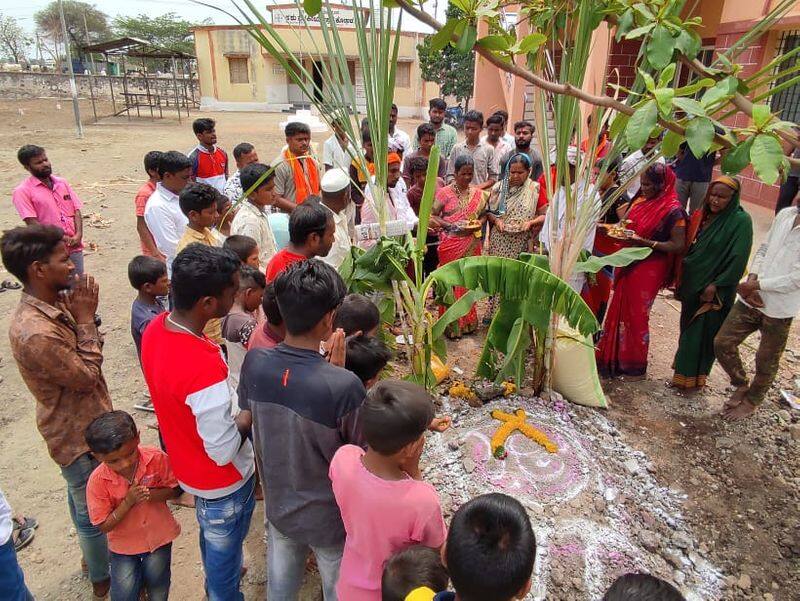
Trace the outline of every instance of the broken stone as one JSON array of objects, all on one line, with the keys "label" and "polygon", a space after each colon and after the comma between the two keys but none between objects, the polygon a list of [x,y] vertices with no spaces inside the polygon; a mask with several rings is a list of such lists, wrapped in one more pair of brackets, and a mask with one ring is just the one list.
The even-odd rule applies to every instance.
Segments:
[{"label": "broken stone", "polygon": [[453,451],[457,451],[459,448],[459,443],[457,439],[453,439],[448,442],[448,448]]},{"label": "broken stone", "polygon": [[659,549],[660,545],[660,540],[657,534],[649,530],[642,530],[639,534],[639,539],[645,549],[651,552],[655,552]]},{"label": "broken stone", "polygon": [[747,574],[742,574],[736,582],[736,586],[740,589],[745,591],[750,589],[752,585],[751,577]]},{"label": "broken stone", "polygon": [[634,475],[639,472],[639,466],[638,462],[634,459],[629,459],[624,462],[625,469],[632,475]]},{"label": "broken stone", "polygon": [[683,566],[683,562],[681,556],[673,550],[668,549],[662,553],[662,557],[674,568],[680,568]]},{"label": "broken stone", "polygon": [[777,412],[777,417],[778,415],[779,419],[785,423],[790,423],[791,421],[791,415],[789,411],[788,410],[782,409]]},{"label": "broken stone", "polygon": [[472,473],[475,470],[476,466],[475,461],[470,458],[465,458],[462,462],[465,472],[468,474]]},{"label": "broken stone", "polygon": [[686,533],[682,532],[676,532],[672,538],[672,543],[677,547],[684,550],[692,548],[692,540]]},{"label": "broken stone", "polygon": [[731,449],[737,443],[734,439],[727,437],[719,437],[716,441],[715,445],[717,449]]}]

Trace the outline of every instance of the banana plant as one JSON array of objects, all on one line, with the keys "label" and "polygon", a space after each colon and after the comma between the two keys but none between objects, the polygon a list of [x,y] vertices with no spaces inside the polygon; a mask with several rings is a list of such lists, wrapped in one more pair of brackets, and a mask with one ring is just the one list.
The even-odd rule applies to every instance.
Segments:
[{"label": "banana plant", "polygon": [[[550,333],[552,313],[561,314],[556,308],[535,298],[524,302],[517,302],[507,297],[501,297],[497,310],[489,326],[484,347],[478,363],[477,375],[499,383],[511,376],[518,382],[523,382],[526,361],[530,347],[534,348],[533,370],[531,375],[533,388],[538,391],[544,389],[547,372],[545,359],[547,350],[546,343]],[[623,267],[647,257],[653,251],[648,248],[625,248],[605,257],[589,256],[576,263],[574,272],[593,274],[608,266]],[[549,258],[545,255],[523,253],[518,260],[550,272]],[[594,331],[578,328],[581,334],[588,335]]]},{"label": "banana plant", "polygon": [[[548,316],[552,310],[585,336],[595,332],[598,327],[596,319],[581,297],[565,282],[537,263],[492,256],[468,257],[443,265],[424,278],[422,268],[431,209],[433,204],[439,149],[435,145],[431,152],[416,238],[403,241],[383,239],[366,253],[355,249],[352,258],[340,267],[340,272],[351,290],[366,293],[378,293],[394,305],[402,321],[411,363],[412,378],[429,388],[436,384],[430,369],[433,353],[443,360],[447,357],[445,334],[446,327],[468,313],[473,303],[490,295],[496,295],[507,305],[527,308],[526,316],[544,308]],[[531,340],[525,339],[524,326],[517,327],[518,341],[512,354],[515,368],[512,373],[520,385],[524,380],[524,357]],[[438,317],[431,314],[427,305],[432,296],[443,298],[455,286],[464,287],[469,291],[453,303]],[[405,268],[407,259],[414,265],[414,278],[410,277]]]}]

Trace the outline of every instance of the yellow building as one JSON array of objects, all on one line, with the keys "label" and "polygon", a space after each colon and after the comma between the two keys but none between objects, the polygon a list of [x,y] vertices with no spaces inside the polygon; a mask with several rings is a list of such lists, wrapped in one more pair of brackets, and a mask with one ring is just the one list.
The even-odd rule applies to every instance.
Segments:
[{"label": "yellow building", "polygon": [[[194,34],[201,98],[201,110],[249,110],[280,111],[296,108],[309,108],[309,101],[281,65],[260,46],[241,26],[210,25],[194,27]],[[422,42],[423,34],[412,32],[402,32],[399,47],[394,98],[401,117],[423,117],[427,112],[427,99],[437,95],[438,87],[422,80],[416,47]],[[321,28],[311,22],[307,32],[300,17],[297,4],[267,6],[273,27],[294,55],[302,58],[304,66],[314,77],[324,93],[323,77],[320,73],[320,57],[327,53]],[[353,7],[334,4],[334,15],[348,64],[351,81],[356,87],[357,102],[363,111],[365,103],[363,77],[354,27]]]}]

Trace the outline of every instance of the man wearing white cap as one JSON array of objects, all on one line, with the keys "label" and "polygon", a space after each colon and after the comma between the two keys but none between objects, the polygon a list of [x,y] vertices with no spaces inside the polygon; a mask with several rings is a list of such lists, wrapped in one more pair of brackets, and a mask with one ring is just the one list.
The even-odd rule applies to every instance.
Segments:
[{"label": "man wearing white cap", "polygon": [[354,226],[355,209],[350,196],[350,178],[342,169],[334,168],[326,171],[321,181],[322,205],[332,212],[335,224],[334,241],[332,246],[326,257],[317,257],[337,270],[351,251],[352,237]]}]

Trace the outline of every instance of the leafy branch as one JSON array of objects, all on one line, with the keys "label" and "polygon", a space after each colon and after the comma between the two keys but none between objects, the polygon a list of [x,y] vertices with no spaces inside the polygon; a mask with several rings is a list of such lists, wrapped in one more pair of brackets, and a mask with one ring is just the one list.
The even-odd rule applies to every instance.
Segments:
[{"label": "leafy branch", "polygon": [[[771,115],[766,118],[761,107],[757,121],[753,110],[758,102],[799,81],[800,64],[776,73],[776,67],[786,60],[786,56],[779,57],[746,82],[739,78],[741,67],[733,62],[751,40],[762,33],[793,6],[793,0],[784,0],[751,31],[717,59],[718,66],[706,67],[696,58],[702,42],[695,29],[702,25],[700,17],[680,18],[683,2],[656,0],[648,4],[627,0],[612,0],[596,3],[593,30],[604,20],[615,29],[615,40],[642,40],[637,83],[632,90],[616,84],[608,86],[628,96],[625,103],[610,95],[592,94],[568,82],[556,81],[535,72],[536,55],[549,38],[560,44],[570,36],[566,26],[568,12],[577,10],[570,2],[552,3],[529,0],[518,9],[529,21],[533,32],[518,39],[515,31],[504,31],[498,24],[502,6],[498,0],[452,0],[464,17],[440,23],[408,0],[391,0],[396,4],[435,30],[431,43],[434,49],[451,45],[463,52],[474,50],[493,65],[530,83],[547,93],[568,96],[617,113],[612,126],[612,137],[616,139],[623,134],[629,150],[639,149],[660,130],[667,131],[662,148],[665,156],[674,156],[684,140],[696,157],[717,149],[730,156],[723,164],[725,172],[736,173],[752,162],[761,180],[772,184],[789,164],[800,164],[797,159],[788,159],[783,154],[781,143],[800,145],[792,125]],[[687,64],[698,76],[697,81],[675,89],[674,80],[678,61]],[[753,119],[753,127],[741,129],[727,127],[720,121],[739,111]],[[756,82],[761,87],[778,78],[791,78],[750,100],[745,95]],[[489,24],[489,35],[478,38],[477,25],[482,19]],[[528,58],[528,69],[516,63],[519,56]],[[559,36],[545,35],[542,31],[558,32]]]}]

